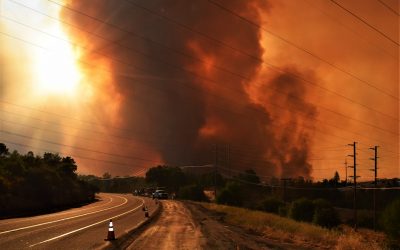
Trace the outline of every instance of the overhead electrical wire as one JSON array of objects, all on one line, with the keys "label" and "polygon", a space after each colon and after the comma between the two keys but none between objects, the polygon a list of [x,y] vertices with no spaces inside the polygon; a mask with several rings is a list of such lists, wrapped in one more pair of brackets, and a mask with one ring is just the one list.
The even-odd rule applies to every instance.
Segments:
[{"label": "overhead electrical wire", "polygon": [[[234,47],[224,42],[212,37],[205,33],[194,29],[189,26],[179,22],[174,19],[167,16],[159,13],[143,6],[128,0],[124,0],[127,2],[131,4],[136,7],[140,8],[154,15],[161,17],[166,20],[177,25],[182,27],[185,29],[189,30],[194,33],[198,34],[231,49],[239,52],[247,56],[255,59],[261,62],[262,63],[267,63],[262,59],[256,56],[249,54],[246,52],[240,49]],[[387,95],[388,95],[397,100],[399,100],[399,98],[390,94],[391,93],[383,92]],[[317,84],[315,84],[315,85],[325,89],[326,90],[336,94],[339,94],[337,93],[329,90]],[[371,84],[371,87],[374,87],[381,91],[380,89],[375,86]],[[287,40],[287,42],[290,42],[294,47],[294,43]],[[215,4],[215,2],[210,0],[208,1]],[[310,53],[304,49],[301,49],[304,51],[308,53]],[[244,18],[239,15],[238,16],[243,19]],[[289,74],[291,73],[289,72],[285,72]],[[397,120],[399,119],[397,118],[393,118]],[[55,1],[50,0],[50,1],[55,2]],[[219,4],[218,6],[223,6]],[[279,67],[274,66],[274,67],[279,68]],[[353,78],[356,76],[352,76]],[[297,45],[296,46],[300,49]],[[319,59],[322,60],[322,58]]]},{"label": "overhead electrical wire", "polygon": [[[383,129],[372,124],[361,121],[362,120],[355,119],[352,117],[347,116],[332,110],[325,108],[323,109],[325,109],[330,112],[332,112],[338,115],[344,116],[349,119],[352,119],[361,123],[363,123],[369,126],[371,126],[381,130],[384,131],[398,135],[398,133],[395,133],[385,129]],[[40,13],[38,14],[43,14],[40,12],[36,11],[36,10],[29,7],[26,7],[25,5],[21,5],[33,11]],[[136,65],[128,65],[133,67],[138,68]],[[205,80],[212,81],[211,79],[205,78]],[[51,17],[51,18],[61,21],[61,20]],[[204,79],[204,77],[196,75],[198,77],[200,77]],[[110,58],[111,60],[115,60],[114,58]],[[280,93],[283,94],[287,95],[287,93]],[[51,36],[53,36],[50,34],[46,34]],[[143,55],[143,53],[141,52],[139,53]],[[127,63],[125,62],[121,62],[125,64]],[[38,32],[43,32],[39,30]],[[57,37],[55,37],[58,39],[61,39]],[[182,70],[185,70],[186,72],[186,68]],[[189,73],[194,73],[189,71]],[[65,42],[69,42],[70,43],[69,41],[65,41]],[[112,43],[115,43],[113,40]],[[183,69],[181,67],[180,66],[180,69]],[[11,0],[9,1],[13,1],[13,2],[15,1]],[[100,37],[103,39],[106,39],[104,38]],[[296,98],[295,95],[294,98]],[[25,24],[20,24],[23,25]],[[17,4],[19,4],[18,2]],[[86,30],[85,32],[87,32]],[[136,50],[135,52],[137,52]],[[146,54],[145,56],[147,56]],[[292,95],[291,97],[293,97]],[[283,108],[282,106],[281,108]],[[324,107],[320,107],[322,108]]]},{"label": "overhead electrical wire", "polygon": [[398,46],[400,46],[399,42],[396,41],[391,38],[380,30],[373,26],[364,19],[347,8],[345,7],[341,4],[334,0],[329,0],[333,3],[349,14],[357,19],[361,22],[375,31],[390,41]]},{"label": "overhead electrical wire", "polygon": [[[375,128],[386,132],[391,133],[398,135],[398,133],[391,132],[390,130],[387,130],[374,125],[369,123],[364,122],[360,120],[356,119],[335,111],[324,108],[325,109],[331,112],[345,117],[359,122],[364,124]],[[76,44],[74,44],[70,43],[72,42],[66,41],[55,36],[42,31],[25,24],[21,23],[10,18],[5,17],[5,18],[10,20],[19,24],[35,30],[35,31],[43,33],[47,35],[71,44],[76,46],[80,46]],[[285,109],[284,107],[280,107],[279,105],[274,104],[274,106],[277,106],[283,109]],[[134,66],[132,67],[139,68],[135,65],[127,65],[130,66]],[[327,124],[329,125],[337,128],[339,128],[333,125],[329,124]],[[318,121],[319,120],[313,117],[314,119]],[[111,58],[110,59],[114,60],[116,59]],[[124,62],[122,63],[126,64],[128,63]],[[358,134],[355,132],[350,132],[353,133]],[[290,95],[292,96],[290,97],[295,97],[295,96]],[[282,93],[286,95],[288,94],[284,93]],[[297,97],[295,98],[297,98],[301,100],[301,99]],[[207,79],[205,80],[209,80],[209,81],[211,80]],[[320,122],[324,123],[323,121]],[[297,109],[296,112],[298,112]]]},{"label": "overhead electrical wire", "polygon": [[212,0],[207,0],[212,4],[229,13],[251,25],[256,27],[266,32],[276,38],[296,48],[297,49],[302,51],[323,62],[340,71],[365,84],[374,89],[396,100],[399,100],[399,98],[379,88],[375,85],[364,80],[357,76],[353,73],[327,60],[307,49],[303,47],[272,31],[249,19],[244,17],[221,4],[217,2]]},{"label": "overhead electrical wire", "polygon": [[376,49],[380,50],[384,53],[389,56],[396,62],[398,62],[398,58],[397,54],[395,55],[394,55],[386,50],[384,47],[378,45],[377,43],[373,42],[366,37],[357,30],[350,27],[346,24],[333,16],[331,14],[320,8],[315,5],[315,1],[313,1],[307,0],[306,2],[311,6],[319,11],[323,14],[328,17],[335,22],[339,24],[348,30],[353,33],[357,36],[363,39],[365,43],[368,43],[375,47],[376,47]]},{"label": "overhead electrical wire", "polygon": [[83,147],[75,146],[62,143],[55,142],[53,141],[40,138],[36,138],[31,136],[26,135],[8,131],[6,130],[2,130],[1,133],[3,133],[23,138],[30,139],[43,142],[46,143],[60,146],[65,147],[72,148],[78,150],[86,151],[95,153],[102,154],[114,157],[124,158],[127,159],[141,161],[150,162],[158,164],[162,164],[162,162],[156,161],[150,159],[134,156],[126,155],[111,153],[106,152],[87,148]]},{"label": "overhead electrical wire", "polygon": [[[338,128],[341,130],[343,130],[343,129],[331,124],[329,124],[325,122],[319,120],[313,117],[311,118],[317,121],[321,122],[333,127]],[[347,138],[341,137],[333,134],[331,134],[335,137],[337,137],[347,141],[349,139]],[[365,136],[356,132],[350,131],[349,132],[349,133],[353,133],[358,134],[363,137],[365,137]],[[16,39],[26,42],[28,41],[18,38]],[[276,105],[276,106],[281,108],[283,109],[285,108],[278,106],[280,105]],[[327,134],[325,130],[324,132],[321,133]],[[311,128],[313,129],[317,131],[317,129],[315,128]],[[40,47],[40,48],[45,49],[47,48]],[[9,36],[11,36],[8,34],[4,34]],[[12,36],[10,37],[14,38],[16,37]],[[27,42],[31,44],[33,43],[29,42]],[[370,138],[366,137],[366,138],[370,139],[372,138]],[[93,130],[90,131],[93,132]],[[372,139],[372,140],[376,140],[374,139]],[[1,31],[0,33],[2,33]],[[1,99],[0,101],[1,103]],[[20,104],[19,106],[21,106]]]},{"label": "overhead electrical wire", "polygon": [[376,0],[380,3],[393,13],[398,16],[399,16],[399,13],[394,9],[388,5],[388,4],[381,0]]},{"label": "overhead electrical wire", "polygon": [[[135,164],[129,164],[121,162],[117,162],[113,161],[105,160],[83,156],[75,154],[68,155],[74,158],[88,160],[92,161],[96,161],[114,165],[131,167]],[[60,152],[57,152],[53,150],[47,149],[49,148],[38,147],[30,145],[19,143],[14,142],[2,139],[1,142],[4,143],[10,144],[26,148],[30,150],[39,150],[45,152],[53,153],[56,154],[60,154]]]},{"label": "overhead electrical wire", "polygon": [[[231,49],[261,62],[273,68],[275,71],[282,72],[289,74],[302,81],[312,85],[317,86],[342,98],[354,104],[356,104],[362,107],[381,114],[392,119],[399,121],[399,118],[393,116],[367,106],[361,103],[356,102],[352,99],[330,90],[310,80],[303,77],[302,76],[278,67],[268,63],[262,59],[255,56],[247,53],[239,49],[233,47],[223,42],[208,35],[193,29],[186,25],[178,22],[171,18],[167,17],[149,9],[126,0],[125,1],[132,4],[137,7],[141,8],[153,14],[163,18],[184,28],[190,31],[203,36],[219,44],[220,45]],[[87,14],[81,11],[74,9],[67,5],[61,4],[59,2],[52,0],[48,0],[69,10],[90,18],[96,21],[110,26],[126,33],[157,44],[160,46],[160,43],[148,38],[144,38],[131,31],[126,30],[116,25],[105,22],[105,21]],[[169,48],[165,45],[161,45],[165,48],[178,53],[192,58],[200,61],[204,61],[203,60],[193,56],[187,54],[182,52],[177,52],[177,50]],[[245,79],[245,76],[239,75],[235,72],[231,72],[227,69],[223,69],[223,71],[228,72],[237,76]],[[270,88],[273,90],[279,92],[279,89]],[[216,65],[210,65],[213,67],[217,67]],[[221,71],[222,67],[218,66]],[[63,22],[62,20],[59,21]],[[286,93],[283,94],[287,95]]]}]

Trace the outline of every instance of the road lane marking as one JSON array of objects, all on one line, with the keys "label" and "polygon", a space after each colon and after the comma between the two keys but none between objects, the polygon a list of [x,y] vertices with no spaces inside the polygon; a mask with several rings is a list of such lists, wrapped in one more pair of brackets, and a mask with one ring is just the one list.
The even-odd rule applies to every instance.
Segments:
[{"label": "road lane marking", "polygon": [[69,235],[83,230],[97,225],[102,223],[107,222],[111,219],[117,218],[134,211],[142,207],[142,206],[145,202],[143,199],[139,198],[140,199],[142,203],[138,206],[130,210],[115,216],[113,216],[104,220],[99,221],[95,223],[91,224],[81,228],[76,229],[72,231],[54,237],[37,243],[31,245],[28,247],[32,247],[45,243],[61,238]]},{"label": "road lane marking", "polygon": [[[41,219],[51,219],[51,217],[62,216],[72,213],[76,213],[76,211],[71,211],[68,210],[64,211],[60,211],[55,213],[38,215],[33,217],[25,218],[11,218],[10,221],[5,222],[4,224],[0,224],[0,226],[2,226],[12,224],[18,222],[18,223]],[[91,210],[99,208],[97,207],[102,207],[106,206],[113,201],[113,198],[111,197],[106,197],[108,196],[104,197],[109,200],[106,203],[102,204],[97,204],[96,206],[85,208],[81,208],[79,212],[80,212],[87,210]],[[14,220],[18,220],[19,221],[14,221]]]},{"label": "road lane marking", "polygon": [[54,223],[58,222],[72,219],[77,218],[84,216],[101,212],[115,208],[125,205],[128,201],[126,198],[120,196],[114,195],[117,197],[121,198],[125,200],[122,204],[108,208],[92,212],[78,215],[70,217],[52,221],[41,223],[29,226],[18,228],[0,232],[0,235],[21,230],[28,229],[40,226]]}]

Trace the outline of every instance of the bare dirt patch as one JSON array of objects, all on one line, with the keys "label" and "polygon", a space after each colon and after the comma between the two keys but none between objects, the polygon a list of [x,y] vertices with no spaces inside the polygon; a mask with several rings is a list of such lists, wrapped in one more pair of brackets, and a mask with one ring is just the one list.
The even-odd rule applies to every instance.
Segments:
[{"label": "bare dirt patch", "polygon": [[202,246],[203,249],[310,249],[307,247],[299,247],[298,245],[287,242],[279,242],[279,240],[271,238],[266,238],[264,235],[252,230],[248,230],[229,224],[224,221],[224,214],[208,210],[198,204],[190,202],[184,202],[192,214],[193,220],[197,222],[205,239]]}]

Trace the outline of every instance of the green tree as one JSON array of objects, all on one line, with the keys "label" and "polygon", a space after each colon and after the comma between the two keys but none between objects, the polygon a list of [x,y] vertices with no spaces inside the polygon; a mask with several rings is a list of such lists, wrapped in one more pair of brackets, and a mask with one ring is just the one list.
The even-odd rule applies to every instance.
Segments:
[{"label": "green tree", "polygon": [[284,202],[279,199],[275,197],[269,197],[265,199],[264,199],[261,204],[261,209],[264,211],[272,213],[279,214],[279,208],[283,206],[284,206]]},{"label": "green tree", "polygon": [[109,172],[105,172],[102,176],[103,179],[111,179],[112,177],[110,173]]},{"label": "green tree", "polygon": [[88,183],[78,179],[75,173],[77,166],[74,160],[70,157],[61,158],[58,154],[46,153],[42,157],[33,155],[33,152],[29,152],[25,155],[21,155],[16,150],[9,154],[4,144],[0,145],[3,155],[7,155],[7,157],[0,157],[0,216],[17,215],[23,213],[36,213],[58,208],[90,202],[94,200],[94,194],[96,190]]},{"label": "green tree", "polygon": [[66,175],[72,177],[70,176],[74,176],[75,178],[76,174],[77,166],[73,158],[72,158],[68,156],[63,158],[62,157],[61,164],[59,164],[59,169]]},{"label": "green tree", "polygon": [[9,150],[8,149],[4,143],[0,143],[0,156],[5,156],[9,154]]},{"label": "green tree", "polygon": [[241,185],[235,182],[228,182],[225,187],[221,190],[217,196],[217,203],[221,204],[237,206],[241,206],[243,203],[243,198],[241,192]]},{"label": "green tree", "polygon": [[340,180],[340,177],[337,171],[335,171],[334,176],[333,178],[329,180],[329,182],[331,186],[335,186],[335,187],[339,184]]},{"label": "green tree", "polygon": [[186,181],[186,179],[185,175],[179,167],[159,166],[151,168],[146,172],[146,182],[151,183],[155,183],[159,186],[165,187],[171,190],[172,191],[178,191],[180,187],[185,185]]},{"label": "green tree", "polygon": [[253,169],[249,169],[244,171],[244,173],[240,174],[239,174],[238,178],[246,182],[257,184],[261,183],[260,182],[260,179],[256,173]]},{"label": "green tree", "polygon": [[311,200],[305,198],[301,198],[292,202],[289,213],[289,217],[298,221],[302,221],[311,222],[313,218],[315,206]]},{"label": "green tree", "polygon": [[319,225],[323,227],[332,228],[337,226],[341,223],[340,222],[338,215],[331,203],[326,200],[322,199],[318,199],[313,201],[315,209],[312,221],[315,224]]},{"label": "green tree", "polygon": [[178,197],[178,198],[187,200],[202,201],[208,201],[208,200],[206,196],[203,191],[203,189],[201,186],[197,185],[191,185],[183,187],[179,190]]},{"label": "green tree", "polygon": [[397,199],[391,203],[386,207],[382,213],[381,219],[381,223],[384,230],[388,235],[391,239],[398,240],[400,239],[400,199]]}]

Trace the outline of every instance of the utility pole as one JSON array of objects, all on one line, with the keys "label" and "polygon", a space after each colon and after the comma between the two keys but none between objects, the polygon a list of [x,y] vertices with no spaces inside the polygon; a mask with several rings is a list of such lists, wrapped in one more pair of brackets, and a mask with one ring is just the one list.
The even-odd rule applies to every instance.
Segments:
[{"label": "utility pole", "polygon": [[345,164],[344,162],[345,166],[345,184],[347,187],[347,180],[348,182],[347,178],[348,180],[347,175],[348,177],[347,170],[348,166],[347,159],[346,157],[345,159]]},{"label": "utility pole", "polygon": [[230,144],[228,144],[227,147],[227,166],[225,167],[230,168]]},{"label": "utility pole", "polygon": [[215,200],[216,202],[217,194],[217,180],[218,164],[218,145],[216,142],[215,147],[215,167],[214,184],[214,190]]},{"label": "utility pole", "polygon": [[353,155],[349,155],[347,156],[353,157],[353,166],[348,166],[353,168],[353,176],[349,176],[352,177],[353,177],[354,189],[353,205],[354,213],[354,229],[357,230],[357,176],[358,178],[356,171],[357,164],[356,163],[356,146],[357,142],[353,142],[352,144],[348,144],[348,145],[353,147]]},{"label": "utility pole", "polygon": [[286,193],[287,181],[291,180],[291,178],[281,178],[281,179],[283,182],[283,201],[286,202]]},{"label": "utility pole", "polygon": [[374,150],[374,158],[369,158],[372,160],[374,160],[374,169],[371,169],[369,170],[374,171],[374,184],[373,195],[373,199],[374,219],[374,231],[376,231],[376,213],[377,215],[376,206],[376,197],[377,179],[377,163],[378,155],[377,157],[378,146],[374,146],[374,147],[369,149]]}]

